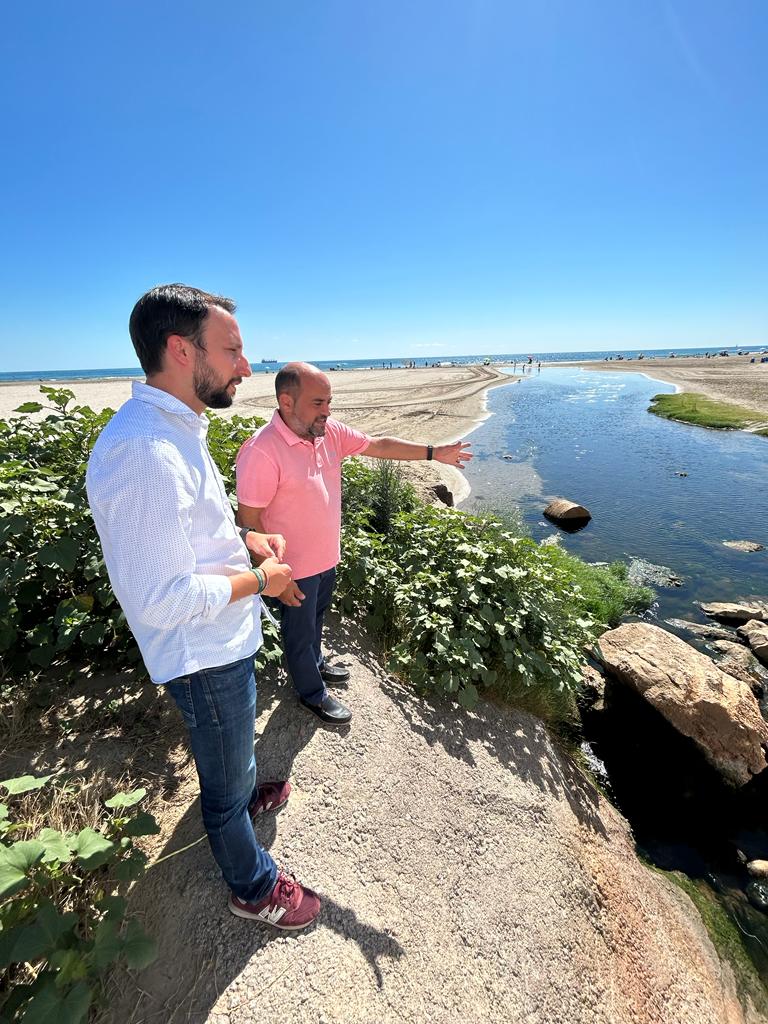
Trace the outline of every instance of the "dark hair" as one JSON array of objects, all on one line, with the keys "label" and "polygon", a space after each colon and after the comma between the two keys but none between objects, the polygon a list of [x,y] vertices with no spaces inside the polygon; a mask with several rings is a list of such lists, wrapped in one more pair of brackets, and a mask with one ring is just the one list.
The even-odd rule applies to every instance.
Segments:
[{"label": "dark hair", "polygon": [[203,338],[204,324],[211,306],[217,306],[231,313],[235,313],[236,303],[231,299],[178,283],[155,287],[142,296],[135,305],[129,321],[130,336],[144,373],[149,376],[162,370],[163,357],[169,336],[176,334],[189,339],[199,349],[205,349]]},{"label": "dark hair", "polygon": [[295,364],[287,364],[278,371],[275,380],[275,387],[276,397],[279,399],[280,394],[287,393],[295,398],[298,393],[301,389],[301,373]]}]

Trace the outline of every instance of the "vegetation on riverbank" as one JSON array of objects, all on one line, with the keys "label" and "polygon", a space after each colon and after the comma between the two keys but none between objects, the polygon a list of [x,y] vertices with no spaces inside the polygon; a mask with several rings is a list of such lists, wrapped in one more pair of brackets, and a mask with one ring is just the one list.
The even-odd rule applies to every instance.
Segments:
[{"label": "vegetation on riverbank", "polygon": [[[680,392],[675,394],[661,394],[654,396],[651,400],[650,412],[662,418],[676,420],[713,429],[730,430],[748,430],[765,421],[758,413],[745,407],[712,399],[704,395],[695,393]],[[768,426],[764,426],[752,431],[768,437]]]},{"label": "vegetation on riverbank", "polygon": [[625,566],[593,567],[554,546],[540,546],[515,527],[446,508],[421,505],[390,464],[380,463],[373,468],[356,461],[346,465],[342,561],[339,568],[338,603],[343,612],[364,617],[367,626],[383,641],[393,669],[421,689],[457,700],[471,708],[483,690],[550,720],[570,719],[582,677],[585,647],[608,626],[616,624],[622,614],[648,607],[653,593],[627,582]]}]

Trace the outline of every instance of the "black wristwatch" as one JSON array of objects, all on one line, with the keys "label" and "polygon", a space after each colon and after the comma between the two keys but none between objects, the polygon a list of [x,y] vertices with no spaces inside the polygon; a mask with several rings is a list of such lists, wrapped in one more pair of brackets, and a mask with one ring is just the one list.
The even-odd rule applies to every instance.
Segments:
[{"label": "black wristwatch", "polygon": [[426,458],[428,462],[429,461],[433,460],[433,454],[434,450],[432,445],[427,445],[427,454]]},{"label": "black wristwatch", "polygon": [[239,532],[242,540],[245,545],[246,542],[247,534],[251,532],[257,532],[252,528],[239,528]]}]

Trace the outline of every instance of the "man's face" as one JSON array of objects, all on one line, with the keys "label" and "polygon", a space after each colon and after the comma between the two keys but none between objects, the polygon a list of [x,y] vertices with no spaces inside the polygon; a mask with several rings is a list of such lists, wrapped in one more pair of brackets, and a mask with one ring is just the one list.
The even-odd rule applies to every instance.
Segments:
[{"label": "man's face", "polygon": [[324,436],[332,399],[330,380],[323,374],[319,373],[303,377],[299,392],[294,396],[287,395],[281,396],[280,409],[287,424],[298,436],[310,439]]},{"label": "man's face", "polygon": [[231,314],[215,306],[210,308],[204,324],[202,339],[205,349],[196,349],[193,379],[193,386],[196,396],[205,406],[216,409],[227,408],[232,405],[237,386],[243,378],[251,375],[251,368],[243,352],[243,346],[237,322]]}]

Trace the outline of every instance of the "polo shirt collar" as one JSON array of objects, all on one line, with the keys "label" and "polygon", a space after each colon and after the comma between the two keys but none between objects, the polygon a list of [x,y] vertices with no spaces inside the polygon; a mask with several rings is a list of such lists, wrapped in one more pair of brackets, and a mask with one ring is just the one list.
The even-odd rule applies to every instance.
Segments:
[{"label": "polo shirt collar", "polygon": [[314,442],[308,439],[300,437],[287,426],[280,415],[279,409],[275,409],[271,423],[281,437],[287,444],[291,446],[302,443],[310,444],[314,448]]},{"label": "polo shirt collar", "polygon": [[147,403],[170,413],[192,419],[197,423],[207,428],[207,420],[203,415],[199,415],[182,401],[169,393],[143,382],[132,381],[132,398]]}]

